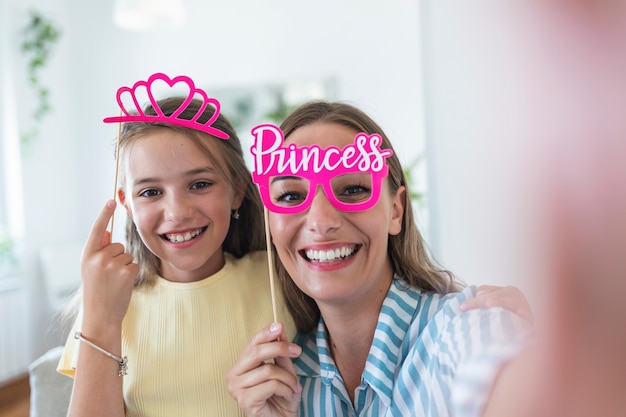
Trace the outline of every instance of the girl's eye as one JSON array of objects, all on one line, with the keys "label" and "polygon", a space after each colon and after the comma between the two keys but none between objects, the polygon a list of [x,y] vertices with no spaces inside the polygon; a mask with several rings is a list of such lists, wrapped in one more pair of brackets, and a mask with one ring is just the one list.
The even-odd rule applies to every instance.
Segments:
[{"label": "girl's eye", "polygon": [[206,181],[198,181],[194,183],[193,183],[191,187],[191,189],[196,190],[203,189],[211,186],[213,183]]},{"label": "girl's eye", "polygon": [[154,189],[148,189],[139,193],[139,196],[144,197],[152,197],[160,195],[162,193],[158,190]]}]

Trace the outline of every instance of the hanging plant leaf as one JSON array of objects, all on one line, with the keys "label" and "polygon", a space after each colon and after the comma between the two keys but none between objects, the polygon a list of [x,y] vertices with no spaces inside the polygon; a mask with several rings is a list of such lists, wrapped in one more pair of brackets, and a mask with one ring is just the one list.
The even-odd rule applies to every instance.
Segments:
[{"label": "hanging plant leaf", "polygon": [[425,200],[426,196],[424,192],[418,191],[415,185],[417,182],[413,175],[413,172],[419,164],[421,164],[423,160],[423,154],[420,154],[412,160],[404,169],[404,173],[407,181],[407,186],[409,191],[409,195],[412,200],[417,203],[419,207],[423,207],[426,202]]},{"label": "hanging plant leaf", "polygon": [[[46,65],[53,49],[60,37],[61,33],[60,29],[51,21],[35,10],[31,10],[29,14],[29,21],[23,30],[24,38],[21,45],[21,50],[27,57],[27,78],[29,83],[34,90],[38,99],[37,104],[33,112],[33,117],[36,122],[41,122],[44,116],[52,110],[49,101],[49,90],[41,84],[39,73]],[[23,147],[28,147],[33,140],[37,137],[39,132],[37,127],[33,127],[27,132],[22,133],[21,140]]]}]

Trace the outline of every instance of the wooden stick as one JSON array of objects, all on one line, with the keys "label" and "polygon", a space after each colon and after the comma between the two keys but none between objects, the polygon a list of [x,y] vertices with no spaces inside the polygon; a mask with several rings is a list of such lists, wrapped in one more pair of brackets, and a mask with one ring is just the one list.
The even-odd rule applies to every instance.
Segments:
[{"label": "wooden stick", "polygon": [[[118,125],[117,139],[116,143],[115,173],[114,185],[113,200],[117,200],[117,192],[119,164],[120,143],[121,127],[121,122],[119,122]],[[113,213],[111,218],[110,227],[110,241],[112,242],[113,237],[114,221],[114,217],[115,213]],[[122,111],[120,111],[120,116],[122,116]]]},{"label": "wooden stick", "polygon": [[271,247],[271,238],[269,226],[269,213],[266,207],[264,207],[264,215],[266,238],[267,253],[269,268],[270,285],[272,304],[273,312],[273,316],[274,322],[278,321],[277,315],[276,298],[275,294],[274,277],[274,270],[273,257]]}]

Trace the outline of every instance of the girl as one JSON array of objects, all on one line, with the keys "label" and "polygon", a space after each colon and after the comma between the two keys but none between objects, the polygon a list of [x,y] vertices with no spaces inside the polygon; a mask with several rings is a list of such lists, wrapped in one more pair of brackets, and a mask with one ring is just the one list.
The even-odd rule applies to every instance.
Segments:
[{"label": "girl", "polygon": [[521,318],[501,309],[486,309],[463,312],[461,305],[475,295],[476,287],[462,289],[450,272],[438,268],[430,259],[415,223],[403,171],[397,156],[384,151],[393,147],[377,124],[355,107],[338,103],[313,102],[302,106],[286,118],[281,127],[291,154],[317,146],[323,150],[334,147],[333,161],[342,160],[339,151],[356,142],[360,132],[379,135],[382,140],[381,149],[370,154],[386,155],[387,178],[373,172],[342,172],[338,175],[320,168],[314,177],[293,172],[257,179],[264,203],[272,212],[269,216],[273,247],[277,254],[276,269],[299,333],[293,343],[288,343],[282,325],[275,323],[256,334],[228,375],[230,393],[250,416],[291,415],[312,416],[345,415],[374,416],[444,416],[452,414],[452,387],[459,392],[460,411],[476,416],[485,403],[489,379],[509,352],[505,349],[491,352],[491,348],[516,347],[512,342],[526,325]]},{"label": "girl", "polygon": [[[241,415],[237,404],[226,397],[224,376],[251,335],[273,319],[261,202],[244,161],[239,139],[229,121],[220,115],[212,126],[230,135],[227,141],[191,128],[160,123],[123,123],[120,139],[120,185],[117,196],[127,212],[127,254],[121,243],[111,243],[106,227],[115,209],[115,202],[110,200],[96,220],[85,246],[82,259],[83,295],[81,314],[69,337],[59,370],[75,377],[69,416],[158,416]],[[158,107],[167,116],[179,110],[184,98],[170,98],[158,102]],[[189,121],[201,108],[202,102],[194,99],[178,117]],[[198,122],[203,123],[213,116],[214,109],[208,105]],[[128,358],[123,365],[89,345],[95,345],[119,359]],[[150,106],[144,112],[153,116],[156,110]],[[127,375],[121,378],[118,374],[125,365]],[[281,311],[281,318],[291,322]],[[80,340],[73,338],[78,330]]]}]

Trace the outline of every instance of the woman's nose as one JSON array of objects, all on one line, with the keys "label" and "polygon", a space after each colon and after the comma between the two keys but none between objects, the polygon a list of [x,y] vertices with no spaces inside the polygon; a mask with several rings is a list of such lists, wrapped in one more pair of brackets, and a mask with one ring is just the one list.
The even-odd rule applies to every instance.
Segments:
[{"label": "woman's nose", "polygon": [[342,219],[338,210],[334,207],[325,194],[321,186],[318,186],[315,192],[315,195],[311,204],[306,214],[306,225],[309,230],[318,234],[326,234],[340,227]]}]

